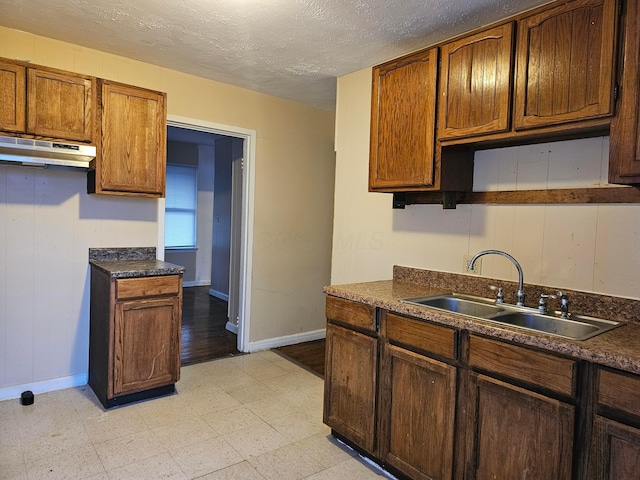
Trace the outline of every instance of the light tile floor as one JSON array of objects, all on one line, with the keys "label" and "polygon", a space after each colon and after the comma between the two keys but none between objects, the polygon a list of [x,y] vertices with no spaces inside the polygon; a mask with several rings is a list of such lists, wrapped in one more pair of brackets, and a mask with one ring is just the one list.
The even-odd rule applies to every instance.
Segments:
[{"label": "light tile floor", "polygon": [[0,402],[0,479],[136,479],[262,480],[267,479],[292,480],[380,479],[389,477],[363,460],[351,450],[335,441],[322,421],[323,380],[270,350],[183,367],[177,394],[104,410],[88,386],[37,394],[33,406],[21,406],[18,399]]}]

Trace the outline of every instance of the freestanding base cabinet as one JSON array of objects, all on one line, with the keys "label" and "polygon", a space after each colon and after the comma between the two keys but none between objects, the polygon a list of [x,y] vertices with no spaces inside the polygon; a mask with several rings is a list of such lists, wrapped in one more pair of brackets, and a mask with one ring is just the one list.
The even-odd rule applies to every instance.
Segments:
[{"label": "freestanding base cabinet", "polygon": [[182,274],[159,275],[128,278],[115,278],[92,264],[91,273],[91,309],[89,371],[89,384],[101,402],[106,408],[142,399],[173,392],[180,375],[180,348],[182,293]]}]

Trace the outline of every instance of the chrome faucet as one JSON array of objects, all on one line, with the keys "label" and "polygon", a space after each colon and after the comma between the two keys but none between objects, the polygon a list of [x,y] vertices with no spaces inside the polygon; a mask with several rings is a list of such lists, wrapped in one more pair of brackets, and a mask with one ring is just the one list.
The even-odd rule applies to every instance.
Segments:
[{"label": "chrome faucet", "polygon": [[561,317],[564,318],[569,318],[570,315],[569,310],[569,303],[567,295],[561,291],[558,291],[556,295],[561,299]]},{"label": "chrome faucet", "polygon": [[505,252],[498,250],[485,250],[480,252],[473,256],[469,263],[467,268],[469,271],[473,270],[476,260],[480,257],[484,255],[491,254],[495,254],[500,255],[510,260],[514,264],[517,269],[519,277],[519,281],[518,290],[516,296],[516,306],[524,306],[524,302],[525,296],[523,288],[523,272],[521,267],[519,263],[512,256]]}]

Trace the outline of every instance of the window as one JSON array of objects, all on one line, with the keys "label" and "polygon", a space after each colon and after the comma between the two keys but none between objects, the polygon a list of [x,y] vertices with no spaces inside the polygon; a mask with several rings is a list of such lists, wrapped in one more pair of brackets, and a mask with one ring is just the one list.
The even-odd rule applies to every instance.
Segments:
[{"label": "window", "polygon": [[166,174],[165,232],[165,248],[194,248],[196,244],[196,232],[197,178],[197,166],[167,165]]}]

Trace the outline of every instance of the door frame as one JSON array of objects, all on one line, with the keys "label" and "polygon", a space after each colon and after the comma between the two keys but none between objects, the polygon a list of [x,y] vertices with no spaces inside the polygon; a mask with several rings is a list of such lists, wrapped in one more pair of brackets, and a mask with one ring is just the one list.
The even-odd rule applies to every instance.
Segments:
[{"label": "door frame", "polygon": [[[243,146],[244,167],[242,171],[242,202],[241,221],[240,256],[237,349],[242,352],[249,352],[250,329],[251,293],[253,238],[254,210],[255,168],[255,155],[257,134],[254,130],[169,114],[167,118],[167,126],[171,126],[244,139]],[[164,259],[164,215],[158,214],[158,250]],[[163,212],[165,207],[165,198],[160,198],[159,203],[159,211]]]}]

